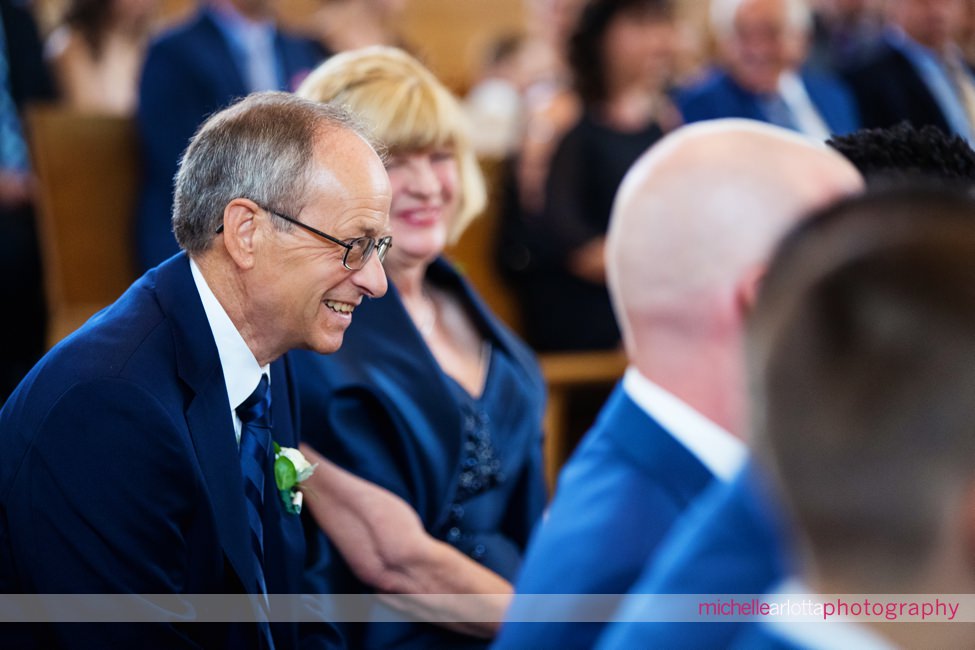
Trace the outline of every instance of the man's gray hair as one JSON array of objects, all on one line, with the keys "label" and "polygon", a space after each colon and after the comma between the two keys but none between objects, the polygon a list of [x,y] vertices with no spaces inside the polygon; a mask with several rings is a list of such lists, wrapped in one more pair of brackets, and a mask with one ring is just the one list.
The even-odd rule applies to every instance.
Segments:
[{"label": "man's gray hair", "polygon": [[[364,127],[345,109],[332,105],[313,102],[283,92],[264,92],[253,94],[212,116],[199,128],[182,157],[175,181],[173,228],[178,244],[190,254],[201,253],[209,248],[222,221],[225,206],[236,198],[247,198],[266,208],[288,214],[298,214],[307,202],[307,188],[315,166],[315,146],[317,139],[334,129],[349,130],[361,136],[377,150],[376,145]],[[275,219],[270,222],[279,230],[290,230],[295,226],[281,219]]]},{"label": "man's gray hair", "polygon": [[[746,0],[711,0],[710,13],[711,32],[717,37],[726,37],[734,32],[735,17],[740,7]],[[806,0],[780,0],[785,4],[787,15],[787,23],[791,28],[803,33],[810,33],[813,25],[812,12]]]}]

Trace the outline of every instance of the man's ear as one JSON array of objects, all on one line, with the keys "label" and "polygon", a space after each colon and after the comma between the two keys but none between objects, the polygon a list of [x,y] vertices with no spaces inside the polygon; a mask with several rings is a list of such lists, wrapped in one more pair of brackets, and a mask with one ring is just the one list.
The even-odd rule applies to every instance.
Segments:
[{"label": "man's ear", "polygon": [[223,214],[223,229],[222,234],[223,244],[229,255],[240,268],[249,269],[254,265],[254,253],[257,234],[257,224],[256,217],[259,210],[258,205],[248,199],[239,198],[233,200],[226,205]]},{"label": "man's ear", "polygon": [[763,263],[750,268],[743,273],[737,284],[735,292],[736,306],[742,319],[746,318],[755,306],[762,281],[766,272],[767,268]]}]

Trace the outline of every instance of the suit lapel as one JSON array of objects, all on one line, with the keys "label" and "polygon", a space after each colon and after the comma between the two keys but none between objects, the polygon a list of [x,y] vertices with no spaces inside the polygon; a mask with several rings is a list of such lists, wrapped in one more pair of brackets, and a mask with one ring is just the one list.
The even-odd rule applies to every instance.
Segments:
[{"label": "suit lapel", "polygon": [[178,373],[191,392],[185,414],[187,424],[210,495],[221,545],[231,565],[245,586],[256,585],[242,485],[242,477],[227,392],[217,351],[204,310],[190,272],[188,258],[181,254],[160,266],[157,277],[157,295],[162,309],[172,323]]},{"label": "suit lapel", "polygon": [[600,416],[603,428],[620,450],[647,475],[659,477],[660,482],[687,499],[692,498],[714,478],[709,469],[667,430],[641,408],[628,396],[620,383],[614,391]]}]

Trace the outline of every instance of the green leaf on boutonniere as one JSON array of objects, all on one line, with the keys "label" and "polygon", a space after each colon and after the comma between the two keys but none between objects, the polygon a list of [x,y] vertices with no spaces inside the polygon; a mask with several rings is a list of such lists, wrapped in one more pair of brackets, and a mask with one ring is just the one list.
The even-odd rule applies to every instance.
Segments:
[{"label": "green leaf on boutonniere", "polygon": [[284,455],[280,455],[275,459],[274,466],[274,471],[276,484],[279,490],[285,491],[290,489],[296,485],[297,481],[297,472],[295,466],[291,460]]}]

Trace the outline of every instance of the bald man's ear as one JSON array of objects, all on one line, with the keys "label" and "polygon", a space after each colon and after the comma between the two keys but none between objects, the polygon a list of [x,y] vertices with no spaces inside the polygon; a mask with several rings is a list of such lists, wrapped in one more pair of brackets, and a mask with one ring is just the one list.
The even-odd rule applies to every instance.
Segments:
[{"label": "bald man's ear", "polygon": [[254,251],[257,228],[256,216],[259,209],[255,203],[247,199],[234,199],[225,206],[223,217],[223,244],[229,255],[240,268],[249,269],[254,266]]},{"label": "bald man's ear", "polygon": [[767,269],[765,265],[756,265],[747,270],[740,279],[736,288],[736,306],[743,319],[751,312],[755,305],[762,282]]}]

